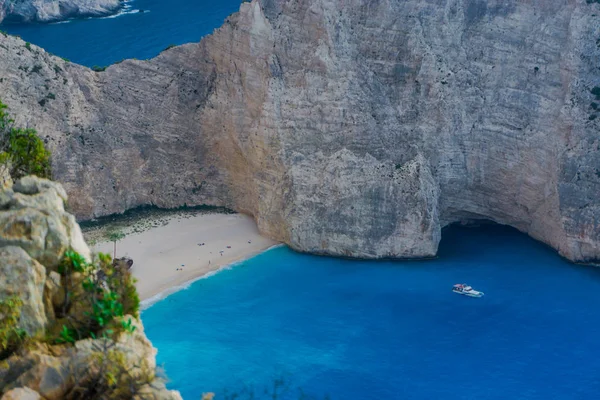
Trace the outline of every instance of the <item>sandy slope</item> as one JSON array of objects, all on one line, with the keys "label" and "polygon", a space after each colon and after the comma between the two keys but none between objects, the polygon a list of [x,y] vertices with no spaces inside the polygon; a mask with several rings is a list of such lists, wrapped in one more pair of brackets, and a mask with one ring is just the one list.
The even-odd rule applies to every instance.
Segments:
[{"label": "sandy slope", "polygon": [[[223,266],[259,253],[277,243],[259,235],[255,222],[250,217],[239,214],[204,214],[186,218],[171,219],[165,226],[156,227],[146,231],[129,235],[117,243],[117,257],[128,256],[134,260],[133,273],[138,280],[138,290],[142,300],[147,300],[161,293],[167,293],[189,281],[216,270]],[[113,254],[113,243],[102,242],[95,245],[93,250]]]}]

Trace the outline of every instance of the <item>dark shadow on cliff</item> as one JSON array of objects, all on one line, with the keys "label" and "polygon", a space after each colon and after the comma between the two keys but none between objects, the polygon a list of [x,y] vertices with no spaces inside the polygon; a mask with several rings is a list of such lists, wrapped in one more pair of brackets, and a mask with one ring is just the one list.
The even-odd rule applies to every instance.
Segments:
[{"label": "dark shadow on cliff", "polygon": [[[586,263],[575,263],[559,254],[554,248],[542,242],[537,240],[513,227],[506,225],[499,224],[493,221],[485,219],[453,223],[447,226],[442,229],[442,237],[438,249],[437,258],[453,258],[459,256],[463,257],[467,254],[473,257],[478,257],[485,256],[486,251],[494,247],[505,246],[507,252],[518,251],[524,246],[531,247],[537,247],[544,251],[561,258],[570,264],[584,266],[593,266],[599,264],[600,260],[593,261]],[[468,242],[477,240],[478,245],[474,245]]]}]

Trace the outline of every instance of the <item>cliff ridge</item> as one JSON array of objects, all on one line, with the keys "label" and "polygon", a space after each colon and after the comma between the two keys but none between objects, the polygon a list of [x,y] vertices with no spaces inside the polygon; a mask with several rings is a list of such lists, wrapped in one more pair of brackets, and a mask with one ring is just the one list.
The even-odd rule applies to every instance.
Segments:
[{"label": "cliff ridge", "polygon": [[435,2],[415,0],[396,2],[361,0],[255,0],[241,4],[240,11],[227,19],[223,26],[200,42],[171,48],[149,61],[127,60],[98,72],[60,60],[33,46],[30,52],[19,39],[1,36],[0,92],[19,122],[38,129],[53,150],[53,169],[71,197],[70,207],[78,218],[86,219],[121,212],[140,205],[171,207],[202,204],[222,206],[253,215],[262,233],[301,251],[366,258],[431,256],[436,253],[442,227],[458,221],[485,219],[512,226],[548,244],[570,260],[586,262],[600,259],[600,46],[600,4],[561,0],[524,2],[465,0]]}]

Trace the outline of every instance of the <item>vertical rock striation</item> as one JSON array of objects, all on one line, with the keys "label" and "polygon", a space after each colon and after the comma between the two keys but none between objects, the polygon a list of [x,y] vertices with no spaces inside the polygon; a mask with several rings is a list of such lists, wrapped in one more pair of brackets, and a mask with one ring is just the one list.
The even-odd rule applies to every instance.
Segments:
[{"label": "vertical rock striation", "polygon": [[0,56],[0,93],[21,122],[36,128],[46,137],[54,153],[54,172],[75,200],[69,204],[80,219],[121,212],[144,203],[167,207],[202,204],[222,205],[254,215],[262,232],[301,251],[368,258],[433,256],[436,252],[442,226],[458,221],[484,218],[515,227],[550,245],[574,261],[600,260],[600,120],[593,88],[600,85],[600,4],[589,4],[584,0],[519,1],[443,0],[256,0],[244,4],[218,30],[198,43],[173,48],[148,61],[129,60],[97,73],[50,56],[37,48],[26,52],[20,40],[0,37],[0,44],[8,50]]}]

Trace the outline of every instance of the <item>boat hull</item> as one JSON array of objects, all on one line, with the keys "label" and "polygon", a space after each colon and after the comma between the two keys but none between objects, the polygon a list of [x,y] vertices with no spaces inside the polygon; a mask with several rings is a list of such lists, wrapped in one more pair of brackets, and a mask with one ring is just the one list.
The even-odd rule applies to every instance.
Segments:
[{"label": "boat hull", "polygon": [[484,296],[484,294],[485,293],[476,291],[472,292],[462,292],[454,290],[453,291],[454,293],[470,297],[474,297],[479,298]]}]

